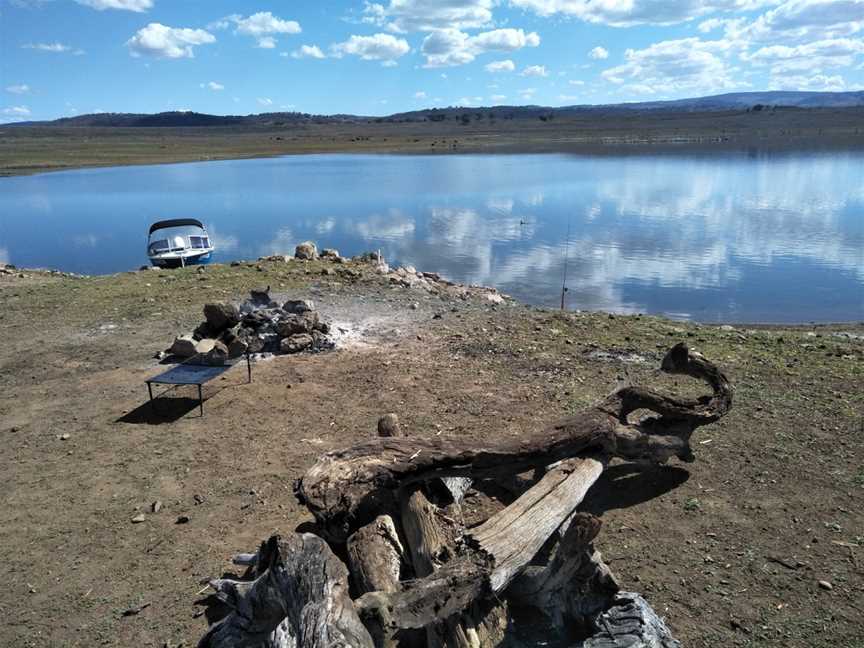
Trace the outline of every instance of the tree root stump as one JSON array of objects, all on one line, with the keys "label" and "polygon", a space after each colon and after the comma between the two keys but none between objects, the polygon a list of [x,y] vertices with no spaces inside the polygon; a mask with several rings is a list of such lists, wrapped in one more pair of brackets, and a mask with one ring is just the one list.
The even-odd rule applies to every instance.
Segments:
[{"label": "tree root stump", "polygon": [[[562,637],[580,635],[573,645],[584,648],[678,648],[666,625],[639,594],[623,592],[593,543],[601,528],[600,520],[577,509],[612,458],[659,465],[674,457],[687,462],[694,460],[689,438],[698,427],[715,422],[731,409],[733,390],[723,373],[705,358],[679,343],[666,354],[660,368],[667,373],[688,375],[706,381],[713,393],[697,399],[678,399],[641,387],[623,384],[598,403],[573,416],[515,440],[490,439],[483,445],[459,439],[385,436],[323,455],[294,486],[296,495],[315,517],[320,535],[298,534],[267,539],[256,554],[241,554],[234,561],[249,566],[244,579],[211,581],[216,598],[231,611],[211,626],[198,645],[204,648],[243,646],[269,648],[377,647],[480,648],[508,645],[515,609],[535,609]],[[522,491],[512,503],[473,528],[465,528],[461,500],[469,488],[482,489],[486,479],[513,484]],[[652,412],[633,423],[628,417],[638,409]],[[515,474],[535,470],[534,480],[515,480]],[[347,556],[347,566],[337,556]]]}]

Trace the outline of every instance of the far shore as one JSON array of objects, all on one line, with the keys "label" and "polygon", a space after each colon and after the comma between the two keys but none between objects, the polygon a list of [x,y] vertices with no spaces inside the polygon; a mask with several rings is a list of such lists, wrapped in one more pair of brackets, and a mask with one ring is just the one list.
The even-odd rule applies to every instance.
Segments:
[{"label": "far shore", "polygon": [[257,158],[297,154],[344,153],[415,154],[491,153],[561,153],[611,155],[677,152],[722,153],[745,151],[837,150],[864,149],[864,111],[838,110],[792,110],[777,112],[668,113],[602,117],[592,116],[562,118],[548,121],[525,119],[491,121],[479,119],[470,123],[436,122],[309,124],[261,127],[137,128],[0,126],[0,176],[16,176],[70,169]]}]

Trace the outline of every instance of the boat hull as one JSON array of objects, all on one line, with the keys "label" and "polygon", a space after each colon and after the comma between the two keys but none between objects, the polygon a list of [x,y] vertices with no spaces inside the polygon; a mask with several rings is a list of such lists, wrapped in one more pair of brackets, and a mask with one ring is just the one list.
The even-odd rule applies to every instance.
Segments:
[{"label": "boat hull", "polygon": [[183,257],[150,257],[150,261],[153,266],[164,268],[178,268],[183,266],[196,265],[202,265],[210,263],[212,256],[212,251],[208,251],[202,254],[191,255]]}]

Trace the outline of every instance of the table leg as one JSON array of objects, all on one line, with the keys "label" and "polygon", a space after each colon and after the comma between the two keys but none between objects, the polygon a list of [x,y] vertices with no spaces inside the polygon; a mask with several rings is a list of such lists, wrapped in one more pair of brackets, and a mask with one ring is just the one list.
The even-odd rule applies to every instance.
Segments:
[{"label": "table leg", "polygon": [[202,389],[202,385],[200,384],[198,386],[199,402],[200,414],[202,418],[203,416],[203,402]]}]

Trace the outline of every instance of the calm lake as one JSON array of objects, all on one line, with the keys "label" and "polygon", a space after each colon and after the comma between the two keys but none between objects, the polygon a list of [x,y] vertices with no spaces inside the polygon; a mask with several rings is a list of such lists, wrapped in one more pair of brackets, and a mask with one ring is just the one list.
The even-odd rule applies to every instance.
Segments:
[{"label": "calm lake", "polygon": [[130,270],[147,263],[145,246],[148,224],[165,218],[196,217],[206,224],[217,247],[216,262],[290,252],[298,242],[309,239],[347,255],[380,249],[388,261],[439,273],[453,281],[494,286],[526,303],[558,307],[566,259],[568,308],[650,313],[711,322],[822,322],[864,320],[864,152],[594,156],[588,155],[316,155],[250,160],[84,170],[0,179],[0,261],[27,267],[46,267],[90,274]]}]

